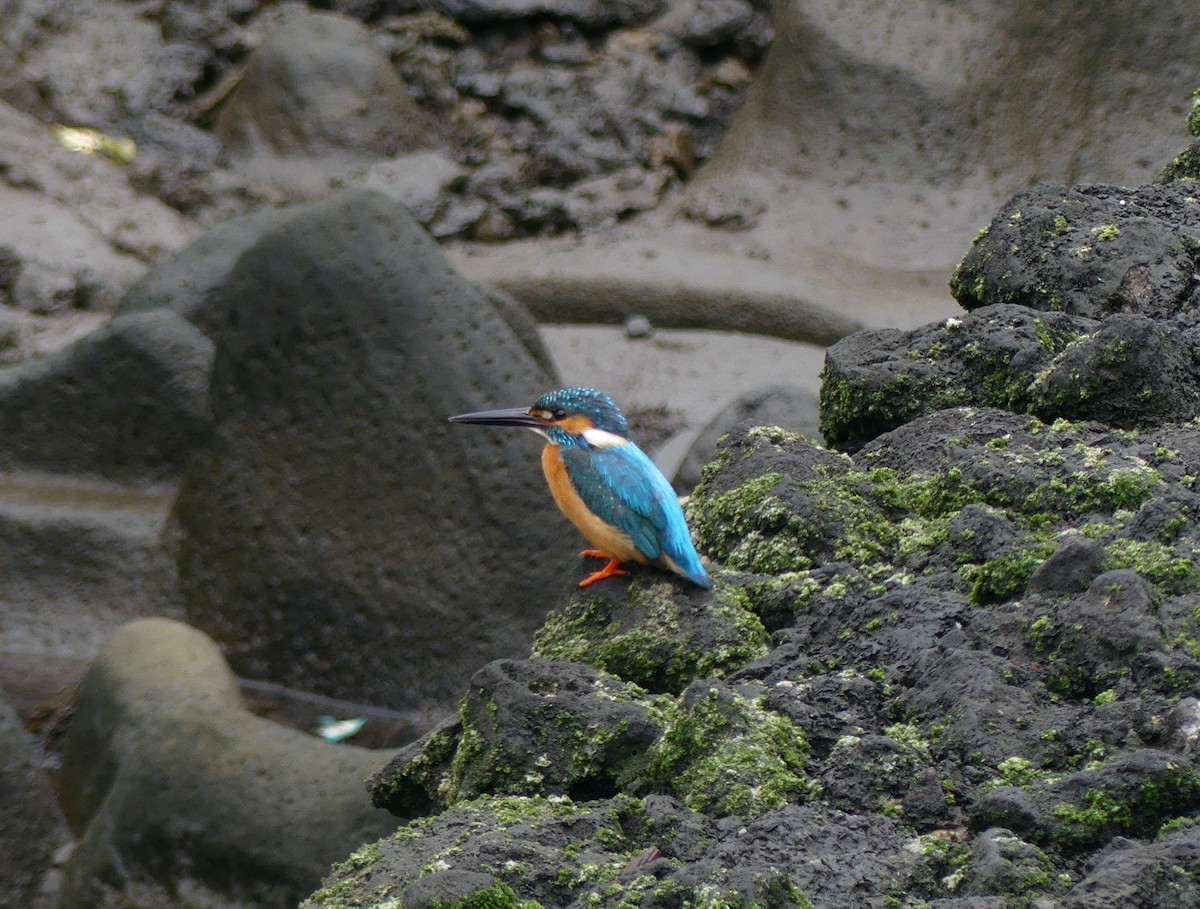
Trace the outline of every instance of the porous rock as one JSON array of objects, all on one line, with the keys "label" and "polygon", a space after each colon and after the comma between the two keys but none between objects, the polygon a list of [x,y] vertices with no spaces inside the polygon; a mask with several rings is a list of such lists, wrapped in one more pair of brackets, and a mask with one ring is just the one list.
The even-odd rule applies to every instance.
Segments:
[{"label": "porous rock", "polygon": [[957,300],[969,311],[998,301],[1098,319],[1119,312],[1135,312],[1158,320],[1196,307],[1200,299],[1193,277],[1200,252],[1200,208],[1188,183],[1151,184],[1131,189],[1100,184],[1071,186],[1041,184],[1016,194],[1000,209],[988,227],[975,241],[955,273],[950,286]]},{"label": "porous rock", "polygon": [[[486,666],[473,675],[461,712],[461,719],[432,733],[416,752],[409,749],[373,778],[370,786],[374,803],[402,817],[415,817],[428,812],[430,805],[448,806],[461,799],[510,791],[525,793],[536,778],[541,793],[584,799],[610,797],[644,760],[643,754],[662,731],[627,684],[584,664],[545,660],[500,660]],[[463,724],[472,730],[470,747],[478,759],[458,762],[462,772],[455,774],[452,750],[441,751],[439,760],[431,762],[448,735],[459,735]],[[588,761],[577,760],[580,748],[587,748]],[[413,758],[424,755],[425,759],[414,763]]]},{"label": "porous rock", "polygon": [[1195,901],[1195,879],[1200,851],[1200,826],[1190,823],[1164,833],[1152,842],[1138,842],[1119,837],[1095,859],[1082,880],[1065,895],[1062,902],[1064,909],[1185,909]]},{"label": "porous rock", "polygon": [[556,383],[526,340],[534,334],[529,316],[457,277],[441,253],[404,210],[377,193],[351,192],[301,208],[242,255],[219,294],[229,311],[217,340],[211,392],[215,424],[210,441],[192,458],[176,503],[182,587],[190,620],[222,642],[238,672],[336,696],[436,715],[444,712],[473,672],[492,658],[523,655],[546,608],[544,566],[569,563],[574,544],[548,503],[529,434],[446,424],[449,414],[529,403]]},{"label": "porous rock", "polygon": [[1136,313],[1117,313],[1103,319],[1039,310],[1015,303],[999,303],[909,331],[881,329],[851,336],[827,350],[821,393],[821,430],[829,445],[853,451],[869,440],[916,417],[949,407],[977,405],[1034,414],[1043,419],[1095,419],[1120,428],[1150,427],[1168,420],[1187,420],[1200,413],[1200,366],[1191,351],[1200,335],[1199,310],[1187,310],[1171,318],[1154,318]]},{"label": "porous rock", "polygon": [[[509,797],[463,803],[424,823],[419,836],[409,827],[373,846],[371,860],[333,875],[303,906],[316,908],[334,898],[348,906],[368,905],[370,889],[383,881],[406,882],[405,897],[432,889],[453,892],[458,899],[509,901],[532,899],[543,905],[619,905],[622,899],[657,905],[703,899],[784,909],[838,905],[836,894],[854,891],[870,898],[873,882],[904,872],[914,860],[902,847],[905,838],[890,821],[873,823],[815,806],[788,806],[751,822],[717,824],[666,796],[628,797],[577,803],[565,798]],[[439,869],[436,859],[454,849],[453,868]],[[799,854],[808,857],[802,864],[788,861]],[[835,826],[841,831],[835,840],[826,834]],[[523,869],[519,882],[513,879],[517,868]]]},{"label": "porous rock", "polygon": [[116,309],[117,315],[163,308],[170,310],[194,325],[211,341],[224,325],[227,309],[221,293],[233,268],[242,254],[257,243],[266,232],[294,217],[294,209],[265,209],[255,213],[228,219],[203,234],[175,255],[155,265],[125,291]]},{"label": "porous rock", "polygon": [[241,707],[236,681],[214,643],[196,630],[166,619],[141,619],[122,627],[105,643],[81,685],[77,705],[64,745],[61,790],[66,817],[81,839],[67,866],[63,903],[76,906],[223,905],[249,904],[284,909],[312,890],[330,863],[351,844],[385,835],[393,826],[385,813],[369,807],[360,780],[386,760],[386,754],[322,741],[251,715]]},{"label": "porous rock", "polygon": [[122,315],[48,358],[29,361],[0,373],[0,465],[79,473],[105,477],[155,479],[178,476],[209,429],[208,382],[214,346],[196,328],[172,312],[163,310]]},{"label": "porous rock", "polygon": [[[1190,486],[1200,467],[1200,446],[1187,423],[1119,434],[1098,423],[1054,423],[992,409],[959,408],[925,416],[877,438],[850,459],[776,427],[737,426],[728,434],[688,507],[701,552],[721,564],[712,593],[664,580],[680,624],[653,623],[665,640],[687,635],[704,610],[680,608],[690,600],[719,610],[755,647],[717,647],[724,659],[688,663],[689,684],[640,693],[646,663],[614,660],[604,645],[638,620],[604,606],[600,591],[577,593],[548,623],[543,640],[621,679],[663,731],[609,800],[582,804],[545,790],[538,774],[500,776],[481,742],[503,737],[478,707],[437,731],[388,769],[451,793],[455,781],[491,773],[492,799],[480,791],[378,845],[381,858],[370,868],[337,872],[314,898],[364,906],[379,879],[405,886],[451,830],[474,826],[454,869],[487,875],[478,886],[546,902],[545,863],[518,858],[519,873],[500,856],[533,856],[550,828],[574,832],[553,850],[602,869],[598,878],[562,872],[552,903],[609,905],[664,896],[664,887],[726,889],[769,905],[841,906],[852,891],[866,904],[892,898],[956,909],[1069,900],[1078,886],[1105,906],[1154,873],[1174,883],[1185,902],[1198,896],[1183,849],[1160,849],[1153,838],[1160,828],[1181,836],[1200,797],[1194,710],[1182,706],[1200,673],[1196,640],[1200,581],[1191,552],[1200,544],[1194,522],[1167,518],[1200,507]],[[688,828],[709,831],[696,848],[628,815],[661,816],[663,804],[690,809]],[[1106,860],[1101,850],[1124,837],[1139,843],[1136,862]],[[615,831],[600,850],[591,824],[596,810],[613,812]],[[571,722],[603,728],[604,711],[578,700]],[[637,573],[618,584],[635,608],[648,580]],[[818,816],[825,827],[814,842],[797,833]],[[552,685],[541,692],[547,710],[558,698]],[[895,819],[916,833],[893,839]],[[646,634],[642,649],[671,646]],[[581,742],[575,759],[588,761],[592,750]],[[858,871],[851,891],[841,873]],[[824,876],[811,873],[818,852]]]}]

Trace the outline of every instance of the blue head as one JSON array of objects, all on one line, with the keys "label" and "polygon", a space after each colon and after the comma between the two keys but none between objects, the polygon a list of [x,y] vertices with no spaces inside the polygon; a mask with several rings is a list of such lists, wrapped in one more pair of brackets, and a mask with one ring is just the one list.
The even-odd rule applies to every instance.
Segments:
[{"label": "blue head", "polygon": [[610,396],[593,388],[583,387],[573,387],[553,391],[539,397],[530,410],[530,414],[545,421],[542,431],[551,442],[568,447],[582,443],[588,430],[596,430],[628,440],[628,430],[624,415]]},{"label": "blue head", "polygon": [[628,431],[624,415],[610,396],[593,388],[583,387],[572,387],[549,392],[539,397],[531,407],[464,414],[450,418],[452,422],[523,426],[537,431],[553,443],[565,447],[596,445],[604,447],[622,445],[628,441]]}]

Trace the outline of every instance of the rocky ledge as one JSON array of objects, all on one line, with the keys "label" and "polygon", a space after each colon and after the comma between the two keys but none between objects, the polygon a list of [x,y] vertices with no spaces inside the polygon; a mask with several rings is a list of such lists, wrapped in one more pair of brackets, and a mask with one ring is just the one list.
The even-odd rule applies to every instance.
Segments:
[{"label": "rocky ledge", "polygon": [[915,331],[858,334],[829,350],[823,428],[837,452],[775,427],[740,425],[727,435],[687,506],[701,551],[716,567],[716,590],[707,593],[648,570],[570,596],[540,630],[531,660],[492,663],[475,674],[457,716],[404,750],[368,783],[374,802],[406,821],[396,834],[357,850],[304,906],[837,907],[1184,907],[1200,901],[1200,526],[1194,278],[1169,278],[1195,269],[1191,183],[1140,190],[1039,187],[1013,200],[969,254],[954,282],[969,315]]}]

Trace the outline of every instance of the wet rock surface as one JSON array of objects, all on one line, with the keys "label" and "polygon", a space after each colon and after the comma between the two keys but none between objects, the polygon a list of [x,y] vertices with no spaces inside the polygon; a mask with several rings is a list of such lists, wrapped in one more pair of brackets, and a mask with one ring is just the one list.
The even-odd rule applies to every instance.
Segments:
[{"label": "wet rock surface", "polygon": [[[1186,906],[1200,899],[1200,756],[1200,529],[1200,457],[1190,303],[1169,277],[1114,306],[1101,293],[1055,310],[1070,288],[1129,284],[1103,262],[1089,281],[1074,247],[1055,244],[1035,255],[1011,241],[996,273],[1016,273],[1027,258],[1041,271],[1036,296],[1020,306],[985,282],[979,309],[911,332],[879,330],[852,336],[829,350],[823,393],[825,434],[852,454],[829,450],[782,428],[741,424],[726,434],[687,507],[698,548],[717,569],[712,593],[643,572],[570,597],[546,620],[530,663],[488,667],[475,677],[461,715],[402,752],[370,782],[373,799],[411,823],[333,874],[305,904],[365,906],[438,883],[427,869],[444,869],[448,892],[533,900],[542,905],[671,905],[713,899],[764,906],[881,906]],[[615,728],[653,737],[641,759],[608,760]],[[1127,251],[1117,273],[1151,260],[1173,276],[1169,240]],[[1157,219],[1187,237],[1185,195],[1167,195]],[[673,823],[704,831],[697,844],[658,832],[666,805]],[[560,694],[589,684],[607,693],[601,703]],[[552,824],[565,833],[549,856],[536,850]],[[526,679],[518,697],[494,683],[498,675]],[[558,711],[559,726],[510,719],[524,717]],[[615,819],[613,833],[595,829],[597,810]],[[614,704],[638,723],[612,726]],[[819,817],[818,846],[800,832]],[[1130,234],[1153,228],[1139,215]],[[629,811],[655,818],[631,825]]]},{"label": "wet rock surface", "polygon": [[1042,185],[1015,196],[974,243],[952,278],[951,287],[969,313],[910,331],[882,330],[856,335],[832,346],[827,357],[822,390],[822,432],[831,445],[849,450],[922,414],[959,405],[993,406],[1034,414],[1043,419],[1094,419],[1115,427],[1140,428],[1195,418],[1200,411],[1200,363],[1195,354],[1200,337],[1200,303],[1196,282],[1200,211],[1187,183],[1126,189],[1106,186],[1065,187]]},{"label": "wet rock surface", "polygon": [[[365,905],[411,886],[429,864],[486,875],[467,889],[508,891],[546,905],[619,905],[624,900],[696,899],[706,886],[726,898],[774,906],[838,906],[851,891],[861,904],[1064,905],[1077,886],[1100,904],[1126,894],[1124,881],[1155,866],[1194,900],[1194,856],[1170,871],[1198,838],[1190,819],[1200,805],[1195,687],[1200,676],[1200,580],[1193,480],[1200,468],[1200,450],[1187,424],[1134,434],[1091,423],[1045,422],[1000,410],[958,408],[923,417],[877,439],[849,459],[777,428],[739,426],[724,442],[689,507],[702,552],[724,568],[711,595],[644,571],[599,593],[576,593],[540,631],[533,661],[487,667],[474,678],[460,718],[401,754],[371,782],[374,799],[404,818],[423,818],[328,880],[306,905]],[[707,832],[690,850],[655,825],[627,819],[652,807]],[[634,730],[652,739],[640,759],[607,757]],[[822,878],[813,874],[813,852],[836,845],[839,858]],[[1116,837],[1138,843],[1123,863],[1104,851]],[[616,818],[608,843],[596,844],[596,812]],[[599,701],[566,696],[572,689],[604,693]],[[661,854],[643,868],[636,860],[652,846]],[[499,679],[524,680],[516,698]],[[1153,889],[1130,905],[1155,906]],[[718,644],[713,627],[738,629]]]}]

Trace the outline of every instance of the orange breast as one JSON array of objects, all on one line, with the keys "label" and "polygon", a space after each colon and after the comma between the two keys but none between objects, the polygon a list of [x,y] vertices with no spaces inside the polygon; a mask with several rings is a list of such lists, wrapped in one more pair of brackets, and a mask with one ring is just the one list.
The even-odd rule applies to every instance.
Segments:
[{"label": "orange breast", "polygon": [[554,499],[561,511],[583,534],[592,545],[606,554],[623,562],[633,562],[646,563],[647,561],[625,533],[616,528],[612,527],[592,513],[575,490],[568,475],[559,446],[550,443],[542,452],[542,466]]}]

